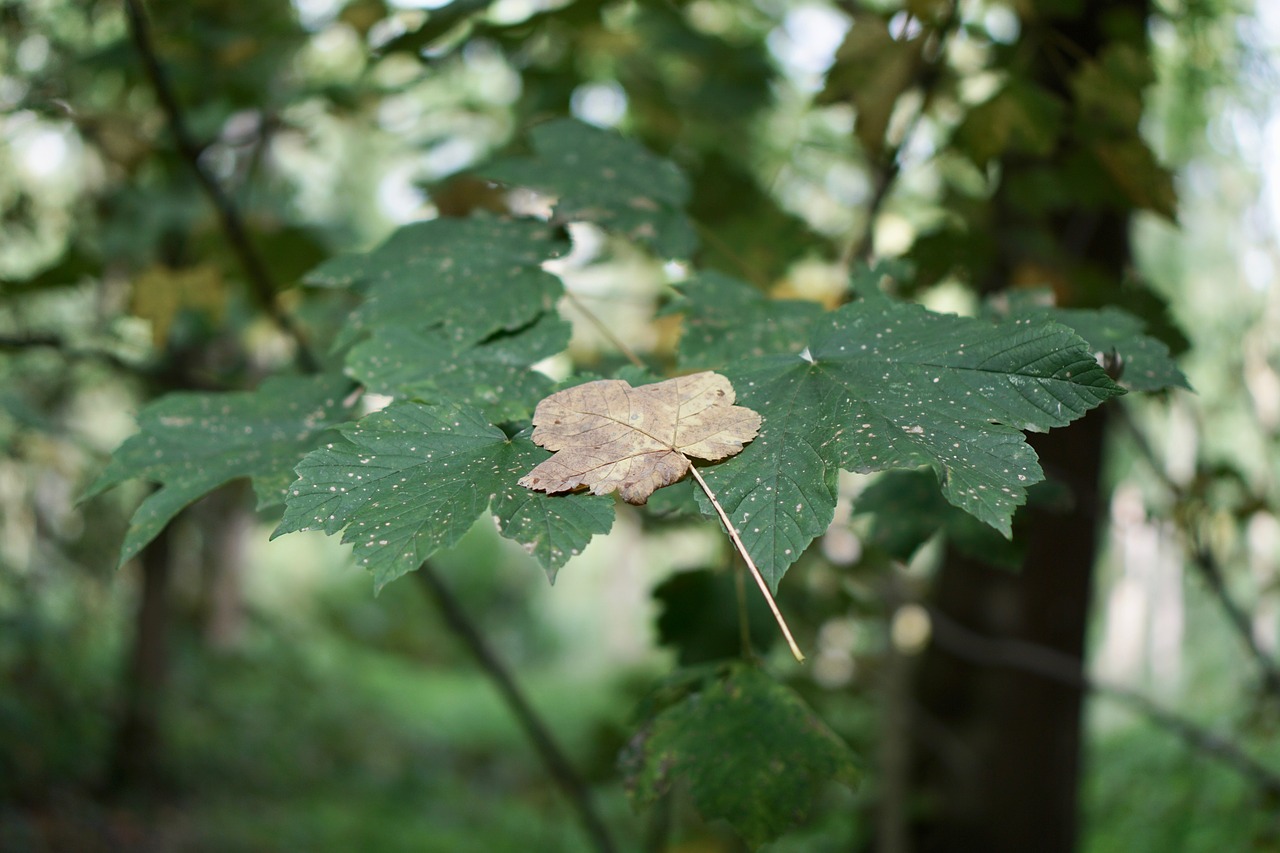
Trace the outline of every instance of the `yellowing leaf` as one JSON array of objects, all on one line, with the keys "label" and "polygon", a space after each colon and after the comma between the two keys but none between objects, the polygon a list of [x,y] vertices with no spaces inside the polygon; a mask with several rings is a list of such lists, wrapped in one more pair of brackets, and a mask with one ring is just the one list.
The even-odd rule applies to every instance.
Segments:
[{"label": "yellowing leaf", "polygon": [[208,315],[214,323],[220,322],[224,314],[227,300],[227,289],[218,269],[209,264],[183,269],[173,269],[162,266],[155,266],[143,272],[135,279],[131,302],[131,314],[151,321],[154,345],[161,347],[167,342],[173,322],[181,311],[189,310]]},{"label": "yellowing leaf", "polygon": [[734,405],[735,392],[727,377],[708,371],[634,388],[625,380],[603,380],[591,382],[552,394],[539,403],[534,413],[532,441],[556,453],[518,481],[524,487],[556,494],[586,485],[595,495],[616,491],[629,503],[643,504],[655,490],[677,481],[690,469],[690,456],[716,461],[738,453],[757,433],[762,419],[755,411]]}]

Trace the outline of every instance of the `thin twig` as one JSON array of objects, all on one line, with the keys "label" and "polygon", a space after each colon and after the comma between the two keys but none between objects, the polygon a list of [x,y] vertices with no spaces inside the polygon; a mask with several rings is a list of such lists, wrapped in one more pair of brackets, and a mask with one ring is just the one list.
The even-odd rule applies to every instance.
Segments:
[{"label": "thin twig", "polygon": [[732,569],[738,618],[739,636],[741,654],[744,659],[751,659],[752,653],[749,613],[746,595],[744,572],[735,565]]},{"label": "thin twig", "polygon": [[736,529],[708,485],[695,466],[690,465],[690,470],[697,482],[704,492],[715,509],[735,546],[741,555],[760,589],[780,628],[796,660],[802,662],[805,658],[793,637],[785,619],[779,609],[768,586],[743,543]]},{"label": "thin twig", "polygon": [[[893,617],[886,620],[883,627],[885,650],[878,676],[882,723],[878,735],[878,765],[879,769],[876,824],[877,853],[910,853],[908,828],[911,797],[910,778],[914,745],[910,731],[912,682],[918,663],[917,657],[901,649],[893,636]],[[905,579],[905,568],[895,565],[890,568],[878,585],[885,612],[893,615],[908,598]]]},{"label": "thin twig", "polygon": [[758,270],[750,265],[721,238],[705,224],[697,220],[692,220],[694,226],[700,237],[741,271],[746,279],[761,289],[767,289],[770,282],[760,275]]},{"label": "thin twig", "polygon": [[[1265,687],[1270,694],[1280,697],[1280,664],[1259,645],[1253,629],[1251,616],[1231,595],[1227,588],[1222,567],[1211,551],[1199,542],[1193,531],[1184,531],[1191,564],[1198,571],[1222,610],[1231,626],[1260,670]],[[1126,429],[1140,456],[1178,503],[1186,502],[1189,497],[1185,488],[1168,474],[1149,442],[1124,406],[1116,409],[1119,423]]]},{"label": "thin twig", "polygon": [[493,651],[453,594],[428,560],[414,573],[434,600],[446,624],[463,643],[495,686],[534,746],[550,775],[572,804],[585,831],[598,851],[612,853],[616,848],[604,823],[594,806],[589,789],[579,776],[546,725],[525,696],[509,671]]},{"label": "thin twig", "polygon": [[[941,76],[935,63],[929,61],[921,51],[915,75],[924,94],[919,109],[911,116],[898,142],[883,155],[874,176],[872,193],[867,205],[866,226],[856,240],[850,240],[841,254],[840,261],[843,268],[852,269],[854,263],[868,260],[871,254],[875,221],[902,169],[902,156],[933,99],[935,85]],[[946,19],[935,28],[938,40],[936,55],[942,56],[946,40],[959,20],[959,3],[952,2]]]},{"label": "thin twig", "polygon": [[223,231],[246,276],[252,296],[277,326],[295,342],[298,362],[306,372],[317,372],[319,363],[309,346],[305,335],[276,299],[276,287],[268,268],[249,237],[248,230],[238,209],[216,180],[201,163],[201,147],[192,136],[167,75],[156,54],[147,18],[139,0],[125,0],[124,5],[133,42],[141,60],[144,71],[155,92],[166,118],[177,149],[216,211]]},{"label": "thin twig", "polygon": [[1149,698],[1129,689],[1099,681],[1088,676],[1078,659],[1050,648],[1019,640],[990,638],[970,630],[933,607],[928,607],[933,637],[939,646],[955,656],[978,665],[1011,669],[1035,675],[1064,685],[1119,701],[1145,716],[1154,723],[1178,735],[1185,743],[1229,766],[1271,795],[1280,795],[1280,774],[1255,759],[1230,740],[1161,707]]},{"label": "thin twig", "polygon": [[648,369],[645,363],[622,341],[608,327],[595,313],[588,308],[570,291],[565,289],[566,300],[576,308],[610,343],[636,367],[642,370]]}]

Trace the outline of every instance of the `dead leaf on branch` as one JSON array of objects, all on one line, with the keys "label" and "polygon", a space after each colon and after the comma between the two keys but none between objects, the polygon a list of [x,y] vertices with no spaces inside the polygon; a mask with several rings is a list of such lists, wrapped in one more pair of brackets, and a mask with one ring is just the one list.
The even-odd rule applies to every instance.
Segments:
[{"label": "dead leaf on branch", "polygon": [[674,483],[689,471],[707,496],[762,593],[797,660],[805,660],[765,582],[727,514],[688,457],[716,461],[736,454],[758,434],[762,418],[754,410],[734,405],[735,392],[727,377],[708,371],[634,388],[624,380],[597,380],[550,395],[540,402],[534,412],[532,441],[555,452],[517,482],[524,487],[551,493],[568,491],[584,486],[599,496],[615,490],[628,502],[642,505],[656,489]]},{"label": "dead leaf on branch", "polygon": [[622,380],[599,380],[564,390],[544,398],[535,409],[532,441],[556,453],[519,480],[521,486],[551,493],[569,491],[584,485],[597,495],[617,490],[628,503],[643,505],[655,490],[678,481],[691,467],[690,457],[716,461],[736,454],[758,434],[761,417],[751,409],[734,405],[735,393],[727,377],[708,371],[637,387]]}]

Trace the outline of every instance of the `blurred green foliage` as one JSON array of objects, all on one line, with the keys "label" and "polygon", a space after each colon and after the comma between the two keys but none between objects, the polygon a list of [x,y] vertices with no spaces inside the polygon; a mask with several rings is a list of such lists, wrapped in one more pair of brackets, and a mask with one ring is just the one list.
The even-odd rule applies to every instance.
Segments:
[{"label": "blurred green foliage", "polygon": [[[752,283],[761,296],[835,303],[847,292],[840,261],[861,251],[910,259],[926,303],[957,285],[1077,288],[1078,305],[1124,304],[1184,360],[1200,402],[1158,401],[1135,409],[1135,419],[1184,482],[1178,495],[1142,467],[1133,444],[1118,443],[1112,478],[1136,487],[1153,522],[1170,522],[1237,567],[1228,583],[1249,604],[1273,602],[1265,527],[1278,505],[1274,252],[1258,212],[1260,150],[1245,143],[1275,110],[1266,51],[1251,43],[1247,2],[1157,3],[1153,19],[1113,18],[1114,47],[1053,90],[1019,77],[1019,68],[1071,47],[1037,42],[1042,24],[1080,4],[1045,1],[947,3],[601,2],[523,4],[458,1],[430,10],[379,0],[147,3],[157,56],[209,172],[240,212],[284,304],[323,340],[348,317],[346,293],[294,290],[304,272],[339,253],[368,251],[404,221],[537,204],[466,174],[532,128],[569,115],[626,132],[685,170],[696,264]],[[223,228],[178,150],[118,1],[0,0],[0,662],[0,850],[587,850],[571,814],[491,688],[413,586],[403,581],[375,599],[344,553],[313,544],[248,550],[227,630],[215,599],[217,524],[179,515],[161,719],[162,772],[150,789],[104,790],[122,707],[141,586],[138,564],[112,571],[141,487],[78,502],[145,403],[170,390],[247,389],[292,361],[294,345],[263,319]],[[642,523],[624,514],[613,548],[575,562],[551,593],[541,572],[482,523],[439,560],[444,575],[566,745],[628,850],[656,829],[630,810],[613,764],[633,724],[629,713],[673,655],[687,664],[735,655],[740,645],[729,574],[696,572],[725,558],[691,527],[689,494],[671,493],[669,518]],[[1088,759],[1085,850],[1227,850],[1276,845],[1275,804],[1164,732],[1097,714]],[[950,521],[938,515],[930,528],[853,523],[818,540],[783,599],[814,662],[800,673],[766,659],[845,742],[873,760],[887,719],[877,692],[890,623],[869,565],[891,544],[903,558]],[[1187,672],[1167,701],[1273,760],[1274,712],[1212,607],[1199,603],[1179,656]],[[575,258],[563,278],[595,304],[622,304],[617,330],[659,365],[674,362],[675,323],[649,324],[648,306],[676,298],[659,263],[617,240],[571,228]],[[1079,210],[1108,215],[1139,209],[1139,275],[1120,283],[1082,265],[1060,233],[1079,234]],[[769,850],[841,851],[875,833],[874,791],[825,791],[810,820]],[[740,841],[677,797],[669,816],[671,845],[737,851]],[[708,304],[685,330],[705,332],[708,360],[731,329]],[[920,517],[918,493],[883,479],[869,497]],[[824,67],[805,35],[805,13],[842,38]],[[574,316],[576,353],[607,364],[617,353],[587,343]],[[279,518],[248,515],[246,540],[261,541]],[[989,203],[998,185],[1014,206],[1015,226]],[[627,276],[592,276],[603,265],[631,260]],[[812,311],[792,301],[785,323],[803,325]],[[1182,196],[1181,232],[1170,227],[1175,187]],[[691,245],[684,221],[663,245]],[[1013,245],[1021,262],[988,274]],[[471,358],[471,339],[439,358]],[[587,192],[548,175],[548,190]],[[1195,161],[1176,183],[1165,167]]]}]

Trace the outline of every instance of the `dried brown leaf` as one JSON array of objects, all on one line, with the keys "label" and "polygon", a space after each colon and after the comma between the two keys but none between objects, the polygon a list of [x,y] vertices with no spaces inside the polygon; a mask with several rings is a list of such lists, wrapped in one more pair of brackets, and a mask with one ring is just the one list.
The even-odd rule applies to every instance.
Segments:
[{"label": "dried brown leaf", "polygon": [[551,493],[569,491],[584,485],[597,495],[617,490],[628,503],[643,504],[657,488],[676,482],[690,469],[690,457],[716,461],[738,453],[758,432],[761,420],[757,412],[734,404],[735,392],[727,377],[708,371],[638,387],[621,380],[599,380],[564,390],[543,398],[534,412],[532,441],[556,453],[538,465],[518,482],[522,486]]}]

